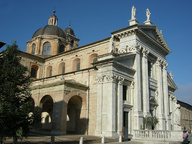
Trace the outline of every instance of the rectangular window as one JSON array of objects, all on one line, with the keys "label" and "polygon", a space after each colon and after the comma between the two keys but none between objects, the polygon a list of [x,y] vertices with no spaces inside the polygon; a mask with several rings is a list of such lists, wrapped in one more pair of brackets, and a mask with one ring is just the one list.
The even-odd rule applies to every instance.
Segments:
[{"label": "rectangular window", "polygon": [[127,100],[127,86],[125,85],[123,85],[123,100]]},{"label": "rectangular window", "polygon": [[148,62],[148,76],[151,77],[152,77],[152,64],[149,60]]}]

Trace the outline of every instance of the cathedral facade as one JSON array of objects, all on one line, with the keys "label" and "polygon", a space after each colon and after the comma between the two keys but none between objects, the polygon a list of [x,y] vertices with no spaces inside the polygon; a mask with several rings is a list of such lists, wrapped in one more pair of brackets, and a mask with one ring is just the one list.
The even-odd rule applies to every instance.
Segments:
[{"label": "cathedral facade", "polygon": [[[26,52],[20,52],[21,59],[21,63],[29,69],[29,74],[32,80],[31,89],[34,106],[41,108],[42,125],[34,130],[38,131],[47,131],[53,134],[69,134],[73,133],[90,135],[105,136],[133,135],[140,131],[145,130],[180,131],[179,108],[174,92],[178,88],[172,79],[172,75],[167,72],[167,65],[166,57],[171,51],[164,38],[161,31],[150,20],[150,13],[148,9],[146,10],[147,19],[143,24],[139,24],[135,16],[136,10],[133,6],[129,26],[112,32],[110,37],[82,46],[78,46],[79,38],[75,37],[75,32],[70,26],[64,30],[57,26],[58,19],[54,11],[52,16],[50,17],[47,25],[37,30],[33,35],[30,41],[27,42],[27,48]],[[156,117],[159,121],[153,128],[145,125],[144,120],[147,117]]]}]

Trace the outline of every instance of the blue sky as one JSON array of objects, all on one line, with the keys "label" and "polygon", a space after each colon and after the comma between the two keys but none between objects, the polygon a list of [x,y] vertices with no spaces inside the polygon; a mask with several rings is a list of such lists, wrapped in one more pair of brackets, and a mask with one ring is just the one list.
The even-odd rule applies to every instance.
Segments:
[{"label": "blue sky", "polygon": [[[58,18],[58,26],[64,29],[68,27],[69,23],[71,23],[71,28],[73,28],[76,36],[80,39],[80,46],[102,39],[109,37],[111,32],[128,26],[129,25],[128,21],[131,17],[131,8],[134,4],[137,10],[136,17],[141,25],[146,19],[146,9],[150,9],[151,15],[150,20],[157,25],[159,29],[163,31],[163,35],[170,48],[173,52],[167,56],[168,66],[168,72],[172,71],[174,78],[173,78],[179,89],[175,93],[178,99],[188,103],[192,105],[192,65],[191,67],[192,57],[191,35],[192,29],[192,0],[0,0],[0,11],[1,15],[0,28],[0,41],[5,41],[9,46],[14,41],[16,41],[20,49],[24,51],[26,50],[26,42],[30,40],[34,32],[38,29],[48,24],[48,19],[52,14],[54,8],[56,11],[56,15]],[[6,48],[5,45],[0,51]]]}]

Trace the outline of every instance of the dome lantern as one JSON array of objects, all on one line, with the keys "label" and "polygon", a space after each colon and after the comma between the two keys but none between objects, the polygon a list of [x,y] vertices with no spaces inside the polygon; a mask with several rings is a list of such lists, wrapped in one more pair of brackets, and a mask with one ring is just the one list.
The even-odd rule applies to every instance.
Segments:
[{"label": "dome lantern", "polygon": [[49,18],[48,25],[52,25],[57,26],[57,23],[58,19],[55,14],[55,10],[53,10],[53,15]]}]

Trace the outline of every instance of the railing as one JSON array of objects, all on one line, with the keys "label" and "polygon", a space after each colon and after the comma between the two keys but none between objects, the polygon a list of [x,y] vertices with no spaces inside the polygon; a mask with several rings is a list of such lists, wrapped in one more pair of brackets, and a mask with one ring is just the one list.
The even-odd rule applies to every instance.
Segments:
[{"label": "railing", "polygon": [[148,139],[146,138],[153,139],[170,139],[171,137],[171,131],[165,130],[134,130],[134,133],[133,138],[143,138]]}]

